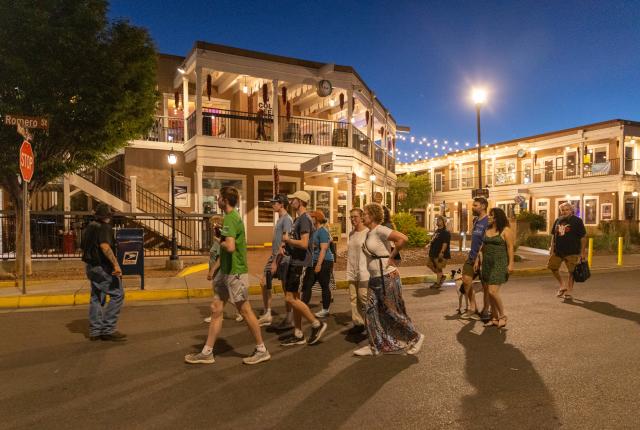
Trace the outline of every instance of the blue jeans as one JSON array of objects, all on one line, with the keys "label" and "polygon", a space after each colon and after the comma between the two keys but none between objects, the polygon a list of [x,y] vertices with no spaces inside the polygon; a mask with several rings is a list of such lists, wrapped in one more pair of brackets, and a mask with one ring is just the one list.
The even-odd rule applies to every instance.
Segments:
[{"label": "blue jeans", "polygon": [[[124,292],[120,278],[112,276],[110,271],[101,266],[96,266],[86,265],[86,274],[91,283],[91,291],[89,311],[90,337],[110,334],[115,331],[118,318],[124,299]],[[106,300],[106,296],[110,296],[110,300],[104,311],[103,306]]]}]

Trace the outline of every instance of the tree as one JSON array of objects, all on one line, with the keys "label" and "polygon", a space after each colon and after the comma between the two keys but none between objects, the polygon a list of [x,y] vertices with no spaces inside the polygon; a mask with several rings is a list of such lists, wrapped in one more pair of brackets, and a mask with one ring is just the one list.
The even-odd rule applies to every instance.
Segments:
[{"label": "tree", "polygon": [[[67,173],[98,164],[151,127],[157,99],[156,84],[156,52],[152,41],[146,30],[132,26],[127,21],[110,21],[106,16],[108,5],[106,0],[49,0],[45,2],[33,0],[0,0],[0,71],[0,114],[18,114],[49,117],[49,131],[33,130],[32,144],[36,159],[36,171],[28,188],[29,197],[51,181]],[[13,127],[0,125],[0,185],[7,193],[17,213],[17,221],[22,217],[22,197],[19,182],[18,152],[22,139]],[[16,236],[16,271],[22,268],[20,239],[23,233],[20,226]],[[31,249],[29,226],[26,232],[27,249]],[[29,256],[25,266],[31,274],[31,264]]]},{"label": "tree", "polygon": [[430,180],[428,175],[417,175],[413,173],[408,173],[398,178],[398,191],[397,189],[398,202],[397,206],[400,211],[409,212],[413,209],[420,208],[425,208],[431,195],[431,187]]}]

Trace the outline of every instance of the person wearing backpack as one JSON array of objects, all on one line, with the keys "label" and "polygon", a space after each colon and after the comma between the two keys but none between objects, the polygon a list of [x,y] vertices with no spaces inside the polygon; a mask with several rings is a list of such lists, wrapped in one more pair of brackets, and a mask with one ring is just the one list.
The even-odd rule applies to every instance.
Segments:
[{"label": "person wearing backpack", "polygon": [[327,221],[322,211],[314,211],[309,214],[314,223],[315,230],[311,238],[312,246],[312,266],[313,270],[307,270],[304,277],[302,300],[308,305],[311,298],[313,285],[317,282],[319,283],[322,291],[322,310],[314,315],[319,318],[326,318],[329,314],[329,309],[331,302],[331,295],[330,284],[334,261],[334,253],[330,250],[331,237],[327,228],[322,225]]},{"label": "person wearing backpack", "polygon": [[[116,330],[118,319],[124,300],[124,292],[121,279],[122,271],[117,261],[114,251],[114,239],[113,228],[111,224],[112,212],[107,204],[98,204],[95,210],[95,220],[89,223],[82,233],[81,245],[82,251],[82,260],[86,265],[86,275],[91,284],[89,311],[90,340],[95,341],[99,340],[121,342],[126,340],[126,335]],[[109,303],[104,307],[107,295],[110,299]]]}]

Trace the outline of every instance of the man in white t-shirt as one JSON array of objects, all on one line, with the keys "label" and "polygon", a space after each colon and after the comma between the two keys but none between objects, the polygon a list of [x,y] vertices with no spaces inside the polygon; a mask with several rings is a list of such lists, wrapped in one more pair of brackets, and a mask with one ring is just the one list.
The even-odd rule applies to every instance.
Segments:
[{"label": "man in white t-shirt", "polygon": [[353,327],[349,330],[349,334],[356,335],[361,334],[366,330],[364,314],[364,309],[367,298],[369,275],[366,257],[362,249],[368,230],[363,223],[363,211],[359,208],[353,208],[350,213],[350,221],[352,225],[352,230],[349,237],[347,259],[347,278],[350,296]]}]

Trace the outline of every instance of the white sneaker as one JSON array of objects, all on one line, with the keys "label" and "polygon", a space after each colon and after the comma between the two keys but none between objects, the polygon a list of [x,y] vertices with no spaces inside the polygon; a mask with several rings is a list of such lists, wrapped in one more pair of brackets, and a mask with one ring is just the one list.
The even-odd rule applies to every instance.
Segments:
[{"label": "white sneaker", "polygon": [[244,319],[242,315],[241,314],[237,314],[235,320],[236,322],[240,322],[244,321]]},{"label": "white sneaker", "polygon": [[423,344],[425,337],[421,332],[417,341],[407,349],[407,354],[412,355],[416,355],[420,350]]},{"label": "white sneaker", "polygon": [[203,319],[205,320],[202,320],[206,323],[210,323],[212,318],[210,317],[212,316],[209,316]]},{"label": "white sneaker", "polygon": [[315,313],[315,316],[318,318],[325,318],[329,316],[329,310],[327,309],[322,309],[322,310]]},{"label": "white sneaker", "polygon": [[354,351],[353,354],[356,356],[372,356],[373,354],[373,352],[370,346],[368,345],[365,346]]},{"label": "white sneaker", "polygon": [[270,326],[272,322],[272,318],[271,314],[262,314],[258,320],[259,325],[262,326]]}]

